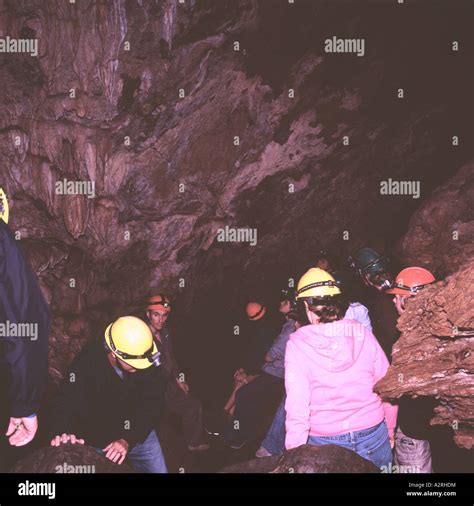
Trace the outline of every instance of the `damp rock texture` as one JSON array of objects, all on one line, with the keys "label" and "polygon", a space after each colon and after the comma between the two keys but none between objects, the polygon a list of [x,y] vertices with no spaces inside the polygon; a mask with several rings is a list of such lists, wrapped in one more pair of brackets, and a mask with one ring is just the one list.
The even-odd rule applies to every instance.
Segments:
[{"label": "damp rock texture", "polygon": [[249,461],[236,464],[223,469],[221,473],[377,473],[381,471],[373,464],[352,451],[336,445],[303,445],[286,452],[280,456],[274,456],[254,459]]},{"label": "damp rock texture", "polygon": [[[143,314],[143,297],[158,289],[170,291],[182,310],[202,311],[207,298],[241,311],[240,294],[263,288],[275,291],[325,247],[344,257],[362,245],[383,246],[403,234],[409,216],[436,187],[443,183],[473,156],[467,142],[452,146],[453,124],[461,140],[470,138],[470,110],[463,99],[473,87],[465,72],[472,60],[467,42],[456,54],[451,49],[453,37],[462,40],[471,32],[469,12],[460,9],[400,5],[393,1],[379,6],[347,2],[342,10],[331,0],[200,0],[126,1],[4,0],[0,14],[0,32],[13,38],[38,41],[37,55],[0,53],[0,181],[11,201],[11,225],[35,269],[54,316],[51,340],[50,373],[55,385],[86,340],[100,337],[108,322],[122,314]],[[356,36],[367,42],[359,54],[326,52],[325,38]],[[381,183],[390,180],[422,181],[420,198],[395,192],[381,194]],[[225,228],[254,230],[256,242],[219,240]]]},{"label": "damp rock texture", "polygon": [[39,449],[31,453],[16,463],[11,473],[51,473],[74,474],[105,473],[134,473],[133,469],[124,462],[120,465],[115,464],[103,456],[99,454],[92,448],[86,445],[74,444],[67,443],[57,447],[47,446]]},{"label": "damp rock texture", "polygon": [[416,211],[410,220],[408,230],[399,243],[400,254],[406,265],[417,265],[425,267],[443,277],[456,271],[463,265],[474,260],[474,163],[469,163],[462,167],[457,174],[433,192],[429,199]]},{"label": "damp rock texture", "polygon": [[435,417],[431,420],[431,424],[449,424],[453,429],[455,442],[461,447],[471,449],[474,445],[474,266],[472,262],[454,274],[420,292],[406,303],[406,310],[398,321],[398,327],[402,334],[393,347],[392,362],[387,374],[375,387],[376,391],[385,397],[395,399],[404,394],[412,396],[430,396],[440,400],[435,410]]}]

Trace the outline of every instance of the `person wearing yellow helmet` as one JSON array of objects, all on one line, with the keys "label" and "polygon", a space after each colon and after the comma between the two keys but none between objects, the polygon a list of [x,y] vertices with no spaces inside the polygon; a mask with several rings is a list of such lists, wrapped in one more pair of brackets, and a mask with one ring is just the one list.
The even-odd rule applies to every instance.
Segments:
[{"label": "person wearing yellow helmet", "polygon": [[160,413],[164,395],[164,383],[159,371],[160,355],[149,326],[139,318],[132,316],[123,316],[110,323],[105,330],[103,343],[95,342],[88,345],[76,359],[51,404],[49,432],[52,447],[67,443],[76,444],[88,444],[114,463],[121,464],[126,459],[137,472],[154,473],[167,473],[167,468],[154,425]]},{"label": "person wearing yellow helmet", "polygon": [[[269,359],[275,356],[284,363],[286,345],[290,334],[301,327],[301,314],[305,309],[304,305],[299,310],[294,305],[294,298],[296,294],[293,290],[284,290],[285,295],[280,306],[280,313],[285,306],[287,310],[287,322],[267,355]],[[285,450],[285,406],[286,396],[284,395],[281,403],[276,412],[271,426],[255,455],[259,457],[282,454]],[[367,308],[363,305],[357,302],[349,302],[349,306],[344,316],[344,319],[354,320],[365,326],[372,333],[372,328],[370,319]],[[344,294],[346,299],[350,300],[346,295],[348,283],[345,277],[341,271],[335,271],[331,273],[340,291]],[[322,252],[318,258],[328,260],[327,255],[323,256]],[[333,265],[335,264],[327,262],[323,265]],[[334,297],[327,302],[334,302]]]},{"label": "person wearing yellow helmet", "polygon": [[188,384],[184,380],[184,375],[179,372],[179,368],[174,355],[170,334],[166,324],[172,310],[172,305],[169,297],[161,292],[148,298],[146,304],[146,316],[151,330],[162,355],[162,372],[166,382],[165,395],[165,409],[168,414],[177,415],[182,422],[183,431],[189,451],[207,451],[210,446],[205,440],[205,435],[203,417],[203,409],[201,401],[191,393]]},{"label": "person wearing yellow helmet", "polygon": [[160,354],[147,325],[140,319],[133,317],[122,317],[109,325],[106,330],[104,336],[106,345],[110,350],[109,358],[112,364],[117,366],[129,373],[133,373],[139,370],[148,368],[153,365],[160,365]]},{"label": "person wearing yellow helmet", "polygon": [[308,321],[312,324],[313,314],[319,318],[320,323],[327,323],[342,318],[349,306],[347,300],[341,295],[341,291],[334,277],[330,274],[320,268],[316,267],[308,270],[301,278],[298,284],[296,294],[296,298],[302,311],[308,316]]},{"label": "person wearing yellow helmet", "polygon": [[303,275],[298,284],[296,297],[310,324],[301,327],[290,336],[285,353],[286,421],[286,432],[285,445],[288,450],[304,444],[336,444],[350,449],[380,467],[390,465],[392,458],[391,448],[396,421],[397,407],[383,401],[373,390],[375,383],[385,375],[389,365],[386,357],[375,337],[366,326],[354,320],[344,319],[348,304],[333,276],[320,268],[311,268]]}]

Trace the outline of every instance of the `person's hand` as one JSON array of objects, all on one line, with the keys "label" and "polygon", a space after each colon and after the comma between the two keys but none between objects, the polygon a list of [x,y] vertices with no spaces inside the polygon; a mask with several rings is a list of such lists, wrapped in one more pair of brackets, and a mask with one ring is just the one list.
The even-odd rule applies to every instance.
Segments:
[{"label": "person's hand", "polygon": [[128,442],[122,439],[112,442],[103,449],[104,452],[106,452],[106,458],[119,465],[122,464],[125,459],[128,452],[129,446]]},{"label": "person's hand", "polygon": [[245,372],[243,368],[240,368],[236,370],[234,374],[234,379],[236,380],[244,374],[245,374]]},{"label": "person's hand", "polygon": [[34,438],[38,428],[38,422],[37,415],[29,418],[25,417],[19,418],[15,417],[11,417],[6,435],[9,439],[10,446],[23,446],[29,443]]},{"label": "person's hand", "polygon": [[234,393],[241,389],[243,387],[248,384],[247,380],[243,380],[245,381],[236,381],[234,385]]},{"label": "person's hand", "polygon": [[185,394],[188,394],[189,392],[189,387],[187,383],[177,380],[177,383],[178,385]]},{"label": "person's hand", "polygon": [[395,445],[395,441],[394,436],[389,436],[389,440],[391,449],[393,449]]},{"label": "person's hand", "polygon": [[235,374],[234,376],[234,380],[239,383],[245,383],[247,379],[247,375],[243,369],[239,369]]},{"label": "person's hand", "polygon": [[64,433],[60,436],[58,435],[51,440],[51,446],[58,446],[61,444],[71,443],[72,444],[80,444],[84,445],[85,442],[84,439],[77,438],[77,436],[73,434],[66,434]]}]

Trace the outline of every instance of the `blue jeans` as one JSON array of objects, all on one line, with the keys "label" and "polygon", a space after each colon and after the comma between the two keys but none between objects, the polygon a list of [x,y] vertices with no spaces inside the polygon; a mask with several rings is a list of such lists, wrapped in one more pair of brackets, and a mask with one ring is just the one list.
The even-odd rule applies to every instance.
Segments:
[{"label": "blue jeans", "polygon": [[335,444],[356,452],[362,457],[370,461],[379,468],[390,465],[392,461],[392,453],[390,445],[388,433],[385,421],[383,421],[376,426],[366,429],[334,436],[309,436],[308,440],[308,444],[316,445],[321,444]]},{"label": "blue jeans", "polygon": [[[136,472],[143,473],[166,473],[168,472],[159,440],[155,431],[153,429],[143,443],[137,444],[127,453],[126,460]],[[101,449],[95,447],[95,450],[104,455],[106,453]]]},{"label": "blue jeans", "polygon": [[261,446],[265,448],[271,455],[279,455],[285,452],[285,444],[286,430],[285,425],[286,415],[285,406],[286,396],[285,394],[276,412],[271,426],[268,431],[264,440],[262,441]]}]

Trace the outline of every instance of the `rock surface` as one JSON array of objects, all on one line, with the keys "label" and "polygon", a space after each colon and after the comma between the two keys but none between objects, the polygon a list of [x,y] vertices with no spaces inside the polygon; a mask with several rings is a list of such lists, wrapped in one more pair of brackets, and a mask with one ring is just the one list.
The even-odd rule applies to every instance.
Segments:
[{"label": "rock surface", "polygon": [[376,473],[381,471],[374,464],[355,453],[342,447],[335,445],[304,445],[285,452],[283,455],[259,458],[227,467],[220,472],[224,473]]},{"label": "rock surface", "polygon": [[72,444],[67,443],[57,447],[47,446],[39,449],[33,452],[15,464],[12,473],[58,473],[69,474],[110,473],[134,473],[133,469],[124,462],[120,465],[115,464],[103,456],[99,454],[92,448],[86,445]]},{"label": "rock surface", "polygon": [[414,214],[409,223],[408,231],[399,243],[399,252],[406,265],[418,265],[429,269],[442,278],[457,271],[462,265],[474,260],[474,164],[470,163],[462,167],[454,177],[434,191],[430,197]]},{"label": "rock surface", "polygon": [[[208,390],[222,383],[227,364],[215,371],[228,354],[236,317],[249,293],[276,293],[323,248],[334,251],[340,261],[363,244],[388,250],[406,230],[409,218],[416,211],[400,249],[403,260],[435,268],[441,276],[455,271],[472,253],[472,188],[471,107],[466,102],[474,87],[468,69],[473,59],[468,42],[456,53],[450,50],[453,39],[470,41],[472,10],[444,5],[428,10],[420,0],[380,5],[345,2],[343,13],[333,0],[278,0],[202,0],[124,1],[5,1],[0,12],[0,35],[39,39],[39,56],[0,53],[0,181],[11,201],[11,225],[35,270],[54,314],[50,356],[51,391],[63,376],[73,358],[88,340],[100,337],[109,321],[123,313],[141,315],[143,297],[158,288],[170,291],[176,301],[174,314],[178,346],[181,337],[188,366],[209,379]],[[365,57],[324,52],[326,36],[362,36],[367,42]],[[389,179],[421,182],[420,200],[409,195],[380,195],[380,183]],[[217,241],[218,231],[226,226],[256,230],[257,245]],[[70,195],[60,191],[66,183],[93,183],[86,194]],[[207,332],[210,314],[214,320],[227,311],[234,320],[224,321],[218,332]],[[462,421],[468,419],[459,396],[445,397]],[[423,361],[410,374],[425,376]],[[462,142],[455,148],[452,143],[454,132]],[[405,92],[404,101],[398,98],[400,86]],[[450,376],[459,382],[462,372]]]},{"label": "rock surface", "polygon": [[[222,0],[142,2],[80,2],[20,0],[6,3],[0,15],[0,31],[12,37],[38,38],[40,56],[0,54],[0,179],[11,200],[11,223],[37,272],[54,314],[50,374],[56,383],[86,340],[100,335],[109,320],[122,313],[140,313],[142,298],[153,288],[169,289],[184,307],[199,312],[204,306],[197,293],[208,293],[233,308],[240,308],[240,293],[279,287],[322,247],[335,250],[341,258],[367,242],[384,247],[395,239],[419,201],[409,196],[380,196],[380,181],[394,178],[422,180],[422,200],[471,156],[466,144],[452,150],[450,125],[455,122],[460,139],[468,139],[470,119],[462,91],[473,89],[464,72],[470,60],[467,50],[456,55],[432,47],[449,47],[452,39],[444,33],[446,24],[456,26],[459,38],[469,28],[469,16],[455,10],[406,9],[395,4],[380,8],[346,4],[343,16],[333,1]],[[324,38],[335,33],[361,34],[370,42],[363,57],[325,53]],[[258,232],[257,245],[218,242],[217,231],[224,227],[251,227]],[[95,183],[86,195],[63,195],[57,184],[68,183]],[[398,100],[395,85],[402,74],[408,93],[405,101]],[[418,36],[420,23],[426,28],[423,39]]]},{"label": "rock surface", "polygon": [[398,328],[403,333],[393,348],[391,367],[386,376],[374,387],[382,396],[393,399],[405,394],[412,396],[432,396],[439,400],[439,404],[435,410],[436,416],[432,419],[431,424],[450,424],[454,430],[454,440],[460,446],[468,449],[474,447],[474,266],[472,262],[443,281],[436,283],[420,292],[406,303],[406,310],[398,321]]}]

